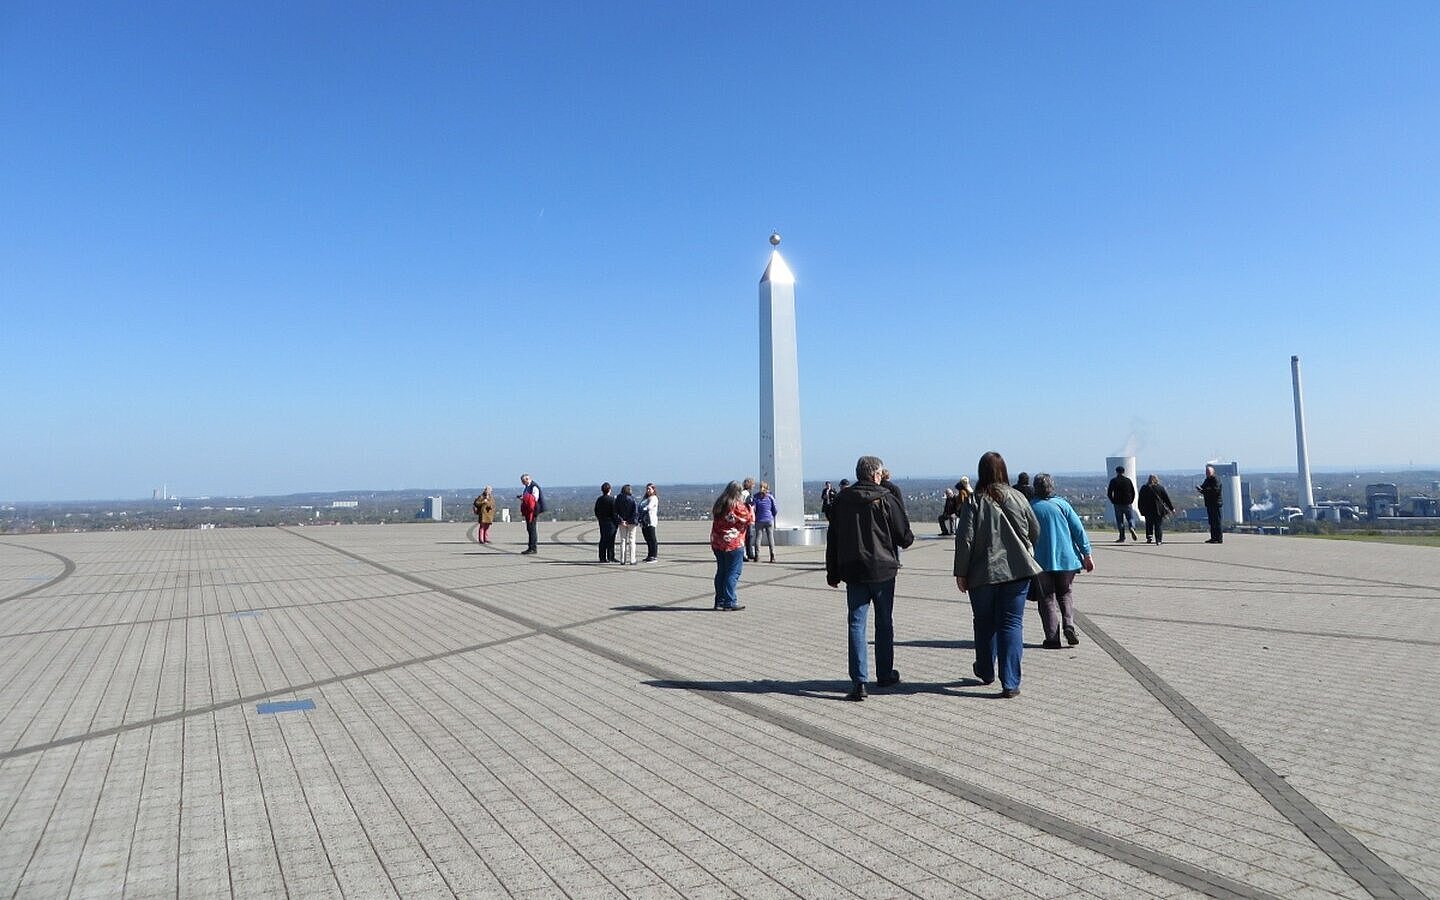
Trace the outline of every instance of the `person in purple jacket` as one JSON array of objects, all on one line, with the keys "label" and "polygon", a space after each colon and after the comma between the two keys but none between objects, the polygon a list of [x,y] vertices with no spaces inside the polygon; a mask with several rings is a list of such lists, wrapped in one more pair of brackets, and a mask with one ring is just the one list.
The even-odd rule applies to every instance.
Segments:
[{"label": "person in purple jacket", "polygon": [[755,558],[758,562],[760,544],[763,539],[769,550],[769,563],[775,563],[774,542],[774,524],[779,511],[774,496],[770,493],[768,483],[761,481],[752,503],[755,516],[754,529],[756,533],[755,539]]}]

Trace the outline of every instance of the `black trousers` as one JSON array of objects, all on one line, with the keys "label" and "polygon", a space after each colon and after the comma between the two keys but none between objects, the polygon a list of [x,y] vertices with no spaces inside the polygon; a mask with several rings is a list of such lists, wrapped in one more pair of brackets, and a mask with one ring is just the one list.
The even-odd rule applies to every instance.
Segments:
[{"label": "black trousers", "polygon": [[1221,508],[1217,506],[1207,506],[1206,509],[1211,539],[1212,540],[1220,543],[1223,539],[1223,535],[1221,523]]},{"label": "black trousers", "polygon": [[615,553],[615,545],[617,530],[617,525],[613,520],[609,521],[599,520],[600,537],[598,544],[599,562],[614,562],[616,558]]},{"label": "black trousers", "polygon": [[1151,540],[1152,536],[1157,543],[1163,541],[1163,517],[1156,515],[1145,516],[1147,542]]},{"label": "black trousers", "polygon": [[528,543],[528,550],[532,551],[537,551],[538,537],[537,519],[527,519],[526,523]]},{"label": "black trousers", "polygon": [[650,525],[641,525],[642,534],[647,544],[647,558],[652,559],[658,558],[658,539],[656,526]]}]

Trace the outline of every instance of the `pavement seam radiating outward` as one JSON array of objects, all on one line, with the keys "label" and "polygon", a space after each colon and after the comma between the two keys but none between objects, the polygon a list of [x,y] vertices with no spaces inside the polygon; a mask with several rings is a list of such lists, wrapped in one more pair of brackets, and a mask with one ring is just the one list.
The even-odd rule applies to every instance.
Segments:
[{"label": "pavement seam radiating outward", "polygon": [[1259,633],[1336,639],[1349,642],[1360,641],[1369,641],[1419,646],[1440,647],[1440,641],[1398,637],[1293,629],[1242,623],[1232,623],[1113,613],[1092,613],[1088,616],[1111,619],[1152,623],[1228,629]]},{"label": "pavement seam radiating outward", "polygon": [[132,731],[218,712],[231,708],[355,679],[361,679],[390,670],[423,664],[534,637],[541,632],[528,632],[454,648],[423,656],[404,659],[300,684],[288,684],[274,689],[245,695],[221,702],[183,709],[167,714],[52,740],[44,743],[16,747],[6,751],[0,751],[0,761]]},{"label": "pavement seam radiating outward", "polygon": [[288,604],[282,607],[253,606],[244,609],[222,610],[146,619],[133,619],[114,622],[67,626],[6,633],[0,634],[0,640],[71,632],[144,625],[153,625],[179,621],[216,618],[269,611],[274,611],[392,599],[428,593],[425,589],[386,594],[341,598]]},{"label": "pavement seam radiating outward", "polygon": [[[761,704],[720,691],[696,691],[698,695],[742,713],[941,790],[980,807],[1173,882],[1211,896],[1240,897],[1269,897],[1274,895],[1206,869],[1066,819],[1032,805],[989,790],[891,752],[837,734]],[[515,611],[462,594],[419,577],[301,533],[284,529],[293,535],[507,620],[638,672],[659,682],[679,686],[690,683],[682,676],[638,658],[570,632],[574,626],[558,627],[534,620]],[[771,583],[779,583],[810,571],[775,578]]]},{"label": "pavement seam radiating outward", "polygon": [[1260,794],[1272,807],[1294,825],[1356,882],[1374,897],[1424,898],[1424,893],[1330,817],[1102,629],[1088,616],[1076,610],[1075,616],[1082,629],[1144,688]]}]

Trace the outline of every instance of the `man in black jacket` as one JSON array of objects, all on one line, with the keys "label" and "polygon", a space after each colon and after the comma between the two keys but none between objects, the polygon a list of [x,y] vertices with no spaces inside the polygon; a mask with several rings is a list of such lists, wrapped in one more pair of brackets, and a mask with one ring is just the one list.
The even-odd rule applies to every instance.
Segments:
[{"label": "man in black jacket", "polygon": [[1207,465],[1205,469],[1205,478],[1197,489],[1202,495],[1206,510],[1211,538],[1206,543],[1218,544],[1223,542],[1223,533],[1221,521],[1222,495],[1222,489],[1213,465]]},{"label": "man in black jacket", "polygon": [[1127,526],[1131,539],[1139,540],[1133,522],[1133,504],[1136,498],[1136,489],[1134,483],[1127,477],[1123,466],[1116,466],[1116,475],[1109,483],[1107,490],[1107,497],[1114,507],[1116,522],[1119,532],[1118,542],[1124,542],[1126,538]]},{"label": "man in black jacket", "polygon": [[601,485],[601,495],[595,500],[594,513],[599,528],[598,555],[600,563],[616,563],[615,544],[619,521],[616,511],[616,498],[611,494],[612,486],[608,481]]},{"label": "man in black jacket", "polygon": [[877,456],[861,456],[856,465],[857,482],[840,492],[832,505],[826,549],[827,582],[832,588],[846,582],[849,613],[849,673],[853,687],[846,700],[863,701],[867,694],[865,684],[868,679],[866,625],[869,605],[875,605],[875,648],[877,684],[890,687],[901,680],[894,667],[893,610],[896,575],[900,567],[899,550],[911,546],[914,538],[903,503],[881,483],[884,464]]}]

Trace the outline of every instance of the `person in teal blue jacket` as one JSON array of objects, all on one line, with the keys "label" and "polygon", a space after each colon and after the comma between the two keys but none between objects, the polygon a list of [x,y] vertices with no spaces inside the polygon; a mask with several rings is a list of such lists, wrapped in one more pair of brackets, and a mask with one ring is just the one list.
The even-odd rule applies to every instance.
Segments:
[{"label": "person in teal blue jacket", "polygon": [[1073,646],[1079,643],[1074,624],[1073,580],[1080,570],[1093,571],[1092,548],[1089,538],[1079,517],[1067,500],[1054,495],[1054,480],[1049,474],[1039,473],[1033,480],[1034,497],[1030,502],[1040,526],[1034,549],[1035,558],[1044,570],[1037,576],[1039,612],[1045,636],[1043,648],[1059,650],[1062,627],[1067,642]]}]

